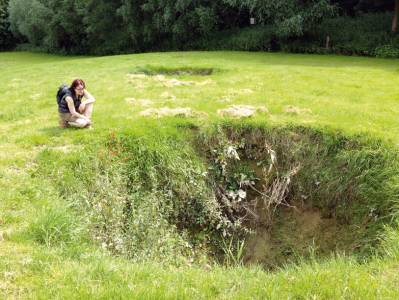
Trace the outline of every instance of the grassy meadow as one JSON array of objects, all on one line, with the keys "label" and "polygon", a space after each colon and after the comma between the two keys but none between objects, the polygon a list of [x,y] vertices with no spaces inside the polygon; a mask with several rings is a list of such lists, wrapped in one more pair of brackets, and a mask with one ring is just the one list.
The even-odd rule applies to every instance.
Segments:
[{"label": "grassy meadow", "polygon": [[[368,148],[368,156],[359,156],[352,159],[372,168],[374,163],[382,169],[392,167],[386,175],[366,174],[365,183],[373,177],[384,183],[384,194],[374,186],[370,187],[390,209],[380,219],[390,220],[378,234],[379,248],[365,259],[342,253],[325,258],[312,257],[268,272],[259,266],[244,266],[240,263],[226,265],[207,259],[199,249],[187,245],[188,226],[179,222],[180,212],[204,228],[213,220],[213,203],[206,202],[197,216],[195,210],[184,213],[190,202],[172,203],[177,194],[183,198],[190,194],[207,199],[208,191],[202,174],[206,171],[201,160],[189,144],[197,130],[219,123],[257,126],[306,128],[317,132],[338,133],[348,139],[361,137],[389,150],[394,158],[399,144],[399,61],[358,57],[303,55],[274,53],[218,52],[191,52],[155,53],[99,57],[72,57],[20,52],[4,52],[0,57],[0,298],[9,299],[399,299],[399,231],[394,224],[399,212],[397,189],[399,181],[394,173],[397,161],[390,162],[391,154],[379,160],[377,146]],[[69,83],[76,78],[85,79],[88,91],[96,97],[92,130],[59,129],[55,96],[60,83]],[[252,118],[232,121],[217,112],[232,105],[250,105],[261,109]],[[157,117],[141,115],[142,111],[164,108],[191,108],[192,116]],[[126,199],[138,205],[129,208],[132,218],[128,231],[130,236],[120,247],[118,237],[126,236],[127,228],[121,229]],[[212,74],[167,74],[179,69],[188,70],[196,68],[213,69]],[[160,209],[155,203],[163,198],[169,204]],[[192,188],[188,181],[192,179],[200,184]],[[146,76],[146,72],[162,73],[157,76]],[[129,179],[129,185],[125,185],[125,174]]]}]

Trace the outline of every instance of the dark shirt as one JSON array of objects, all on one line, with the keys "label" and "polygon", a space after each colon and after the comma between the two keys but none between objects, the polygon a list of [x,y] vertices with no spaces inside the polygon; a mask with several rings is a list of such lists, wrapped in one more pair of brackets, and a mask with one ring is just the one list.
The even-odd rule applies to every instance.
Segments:
[{"label": "dark shirt", "polygon": [[68,104],[66,101],[66,97],[69,96],[73,99],[75,109],[78,113],[78,109],[81,103],[81,101],[82,97],[79,97],[74,94],[70,89],[66,89],[65,93],[62,98],[60,102],[58,107],[58,111],[61,113],[70,113],[68,106]]}]

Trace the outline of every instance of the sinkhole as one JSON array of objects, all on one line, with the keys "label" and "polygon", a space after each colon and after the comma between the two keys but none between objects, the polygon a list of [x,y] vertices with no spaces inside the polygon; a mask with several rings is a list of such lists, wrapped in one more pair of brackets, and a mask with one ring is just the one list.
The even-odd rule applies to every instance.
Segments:
[{"label": "sinkhole", "polygon": [[168,130],[156,129],[145,135],[111,132],[103,144],[97,143],[78,153],[61,153],[47,148],[38,158],[39,167],[38,176],[51,177],[62,197],[71,203],[88,223],[93,241],[116,255],[122,255],[136,261],[158,261],[174,263],[184,257],[193,263],[205,256],[226,265],[242,264],[247,265],[257,264],[269,269],[310,258],[320,258],[343,253],[365,259],[378,249],[385,229],[397,219],[399,198],[399,162],[397,149],[382,141],[360,136],[348,136],[332,130],[307,128],[298,126],[276,127],[238,123],[231,121],[202,128],[182,122],[178,127],[179,135],[171,135]]},{"label": "sinkhole", "polygon": [[385,225],[391,222],[396,214],[395,203],[398,203],[397,183],[399,173],[396,168],[398,161],[396,151],[380,141],[370,140],[363,137],[346,137],[342,133],[298,127],[268,129],[242,125],[238,127],[227,126],[215,134],[207,135],[201,141],[201,152],[209,164],[211,185],[228,221],[245,229],[236,239],[221,245],[221,260],[230,263],[240,261],[247,265],[258,264],[270,269],[312,257],[326,257],[336,254],[348,254],[363,258],[375,252],[378,247]]}]

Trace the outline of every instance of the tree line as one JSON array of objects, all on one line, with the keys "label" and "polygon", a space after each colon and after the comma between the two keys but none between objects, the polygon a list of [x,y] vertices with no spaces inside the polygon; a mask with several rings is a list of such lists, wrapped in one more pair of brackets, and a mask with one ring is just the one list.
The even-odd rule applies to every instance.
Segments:
[{"label": "tree line", "polygon": [[38,0],[0,0],[0,48],[11,48],[17,44],[22,44],[49,52],[85,54],[111,54],[146,51],[229,48],[241,50],[271,50],[304,42],[314,46],[316,37],[319,47],[325,47],[329,33],[325,32],[332,20],[340,21],[344,25],[372,14],[374,22],[384,24],[384,36],[388,37],[382,44],[391,42],[397,29],[399,0],[173,0]]}]

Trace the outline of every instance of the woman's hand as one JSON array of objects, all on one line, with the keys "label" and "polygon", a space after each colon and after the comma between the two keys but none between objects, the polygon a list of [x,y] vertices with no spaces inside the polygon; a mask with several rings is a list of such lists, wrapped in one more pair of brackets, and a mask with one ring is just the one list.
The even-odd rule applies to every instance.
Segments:
[{"label": "woman's hand", "polygon": [[85,111],[86,105],[86,104],[82,102],[79,107],[78,109],[80,113],[83,113]]}]

